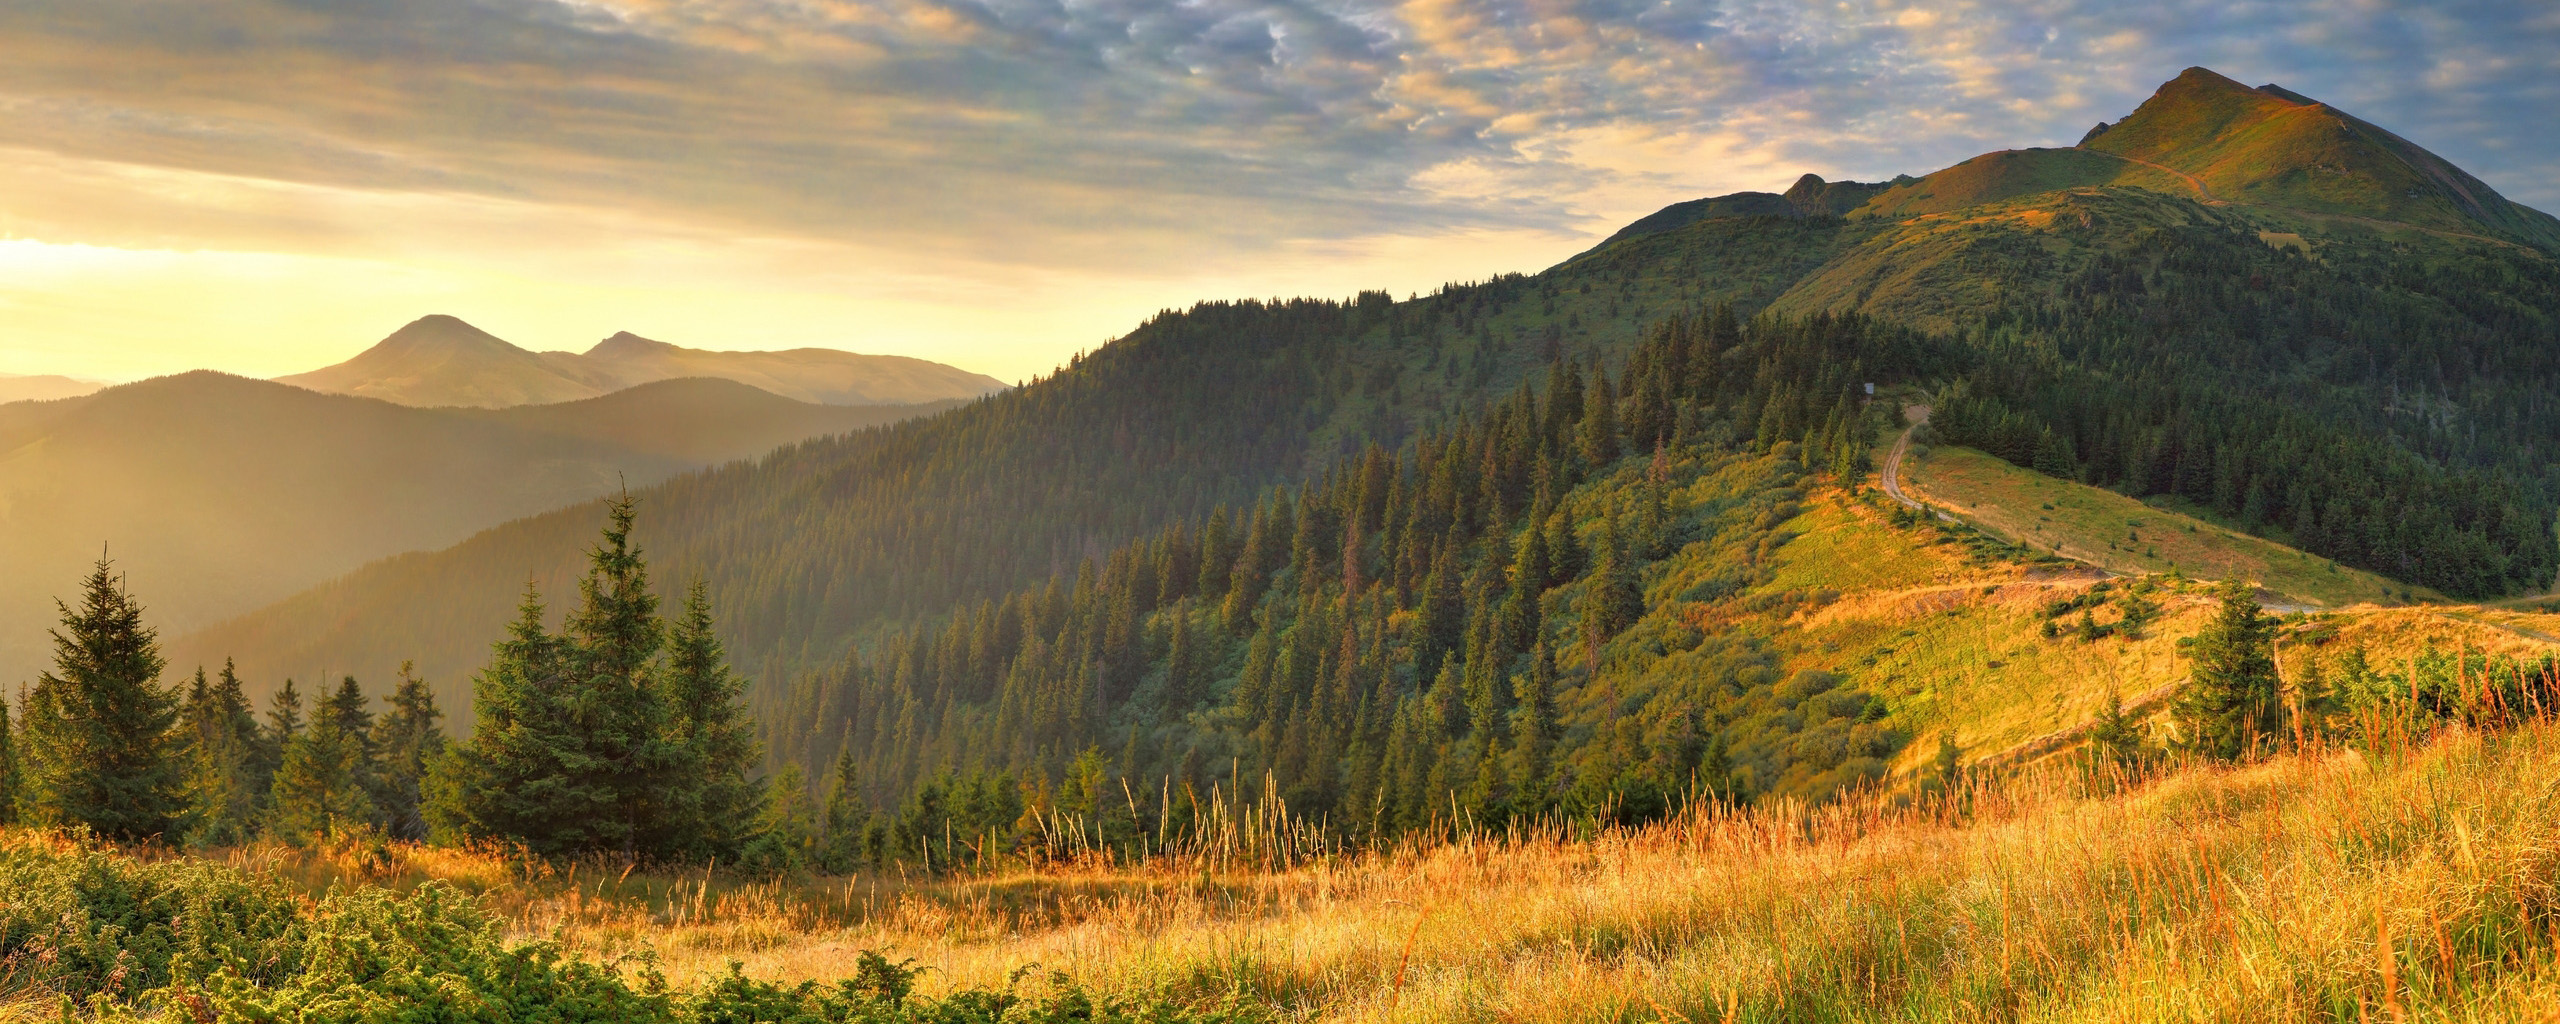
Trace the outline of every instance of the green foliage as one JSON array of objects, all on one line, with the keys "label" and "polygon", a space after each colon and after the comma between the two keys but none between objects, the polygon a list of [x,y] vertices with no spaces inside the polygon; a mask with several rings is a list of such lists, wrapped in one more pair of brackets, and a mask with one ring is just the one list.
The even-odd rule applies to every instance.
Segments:
[{"label": "green foliage", "polygon": [[442,715],[426,682],[415,675],[412,663],[403,663],[392,693],[385,698],[390,709],[374,721],[370,747],[377,760],[372,776],[375,781],[371,799],[388,835],[408,841],[424,841],[429,831],[424,804],[428,769],[445,754],[446,739],[437,721]]},{"label": "green foliage", "polygon": [[2273,653],[2274,622],[2263,615],[2250,584],[2235,577],[2218,586],[2219,610],[2214,620],[2185,645],[2194,669],[2177,696],[2175,711],[2184,747],[2206,756],[2226,760],[2241,757],[2280,735],[2284,722],[2279,680]]},{"label": "green foliage", "polygon": [[334,842],[360,835],[373,828],[376,809],[368,792],[371,762],[365,747],[364,734],[353,731],[345,715],[323,714],[287,744],[283,760],[274,780],[271,799],[275,832],[292,839]]},{"label": "green foliage", "polygon": [[68,1019],[108,1022],[297,1021],[320,1024],[393,1022],[667,1024],[842,1022],[846,1024],[1042,1024],[1089,1021],[1128,1024],[1231,1024],[1272,1019],[1267,1013],[1233,998],[1195,1008],[1166,1000],[1100,997],[1057,975],[1043,994],[967,989],[934,998],[914,995],[918,968],[865,951],[851,977],[830,986],[761,983],[737,971],[691,991],[671,990],[643,956],[607,964],[570,955],[551,942],[511,942],[504,920],[444,883],[431,882],[405,895],[370,886],[333,891],[314,902],[278,883],[193,859],[140,860],[98,849],[89,836],[77,833],[14,833],[0,846],[0,962],[9,963],[12,1000],[57,996]]},{"label": "green foliage", "polygon": [[670,631],[663,682],[676,775],[687,782],[670,788],[658,847],[698,860],[733,851],[749,837],[745,824],[757,820],[764,797],[752,775],[763,752],[753,736],[754,724],[744,704],[745,681],[731,671],[716,633],[706,586],[698,578],[688,589],[684,609]]},{"label": "green foliage", "polygon": [[19,820],[23,781],[18,754],[18,740],[7,700],[0,700],[0,825],[14,824]]},{"label": "green foliage", "polygon": [[[692,589],[684,616],[672,630],[658,616],[645,561],[631,540],[636,504],[627,496],[610,504],[600,543],[589,551],[590,573],[581,583],[581,602],[556,636],[546,630],[539,595],[529,587],[518,618],[475,683],[475,734],[433,765],[428,818],[440,837],[509,841],[546,857],[605,851],[629,858],[696,859],[731,852],[748,837],[735,818],[707,821],[708,814],[751,814],[759,805],[743,775],[755,754],[737,683],[725,663],[702,587]],[[805,836],[787,835],[783,866],[799,864]]]},{"label": "green foliage", "polygon": [[179,727],[188,761],[188,801],[196,811],[195,826],[187,840],[193,845],[226,845],[242,843],[255,834],[270,779],[259,776],[259,726],[232,664],[226,663],[217,679],[209,680],[199,668],[183,697]]},{"label": "green foliage", "polygon": [[2074,200],[2099,227],[2059,254],[2001,227],[1966,257],[2015,276],[2014,298],[1989,310],[1964,337],[1968,355],[1939,367],[1962,382],[1941,392],[1930,421],[1949,443],[1977,447],[2017,464],[2142,495],[2176,495],[2324,557],[2462,597],[2483,597],[2546,585],[2560,564],[2552,527],[2560,486],[2547,439],[2560,435],[2560,413],[2539,400],[2560,384],[2560,270],[2548,259],[2496,245],[2433,241],[2422,246],[2350,237],[2323,240],[2316,260],[2265,245],[2250,219],[2177,202],[2105,196]]},{"label": "green foliage", "polygon": [[[1589,818],[1641,821],[1698,797],[1822,796],[1880,779],[1901,735],[1864,690],[1829,676],[1786,678],[1756,638],[1711,638],[1675,623],[1680,606],[1737,599],[1760,579],[1803,485],[1803,453],[1813,444],[1872,444],[1872,421],[1853,401],[1868,380],[1907,373],[1931,342],[1854,319],[1744,322],[1720,310],[1657,326],[1615,380],[1562,360],[1544,391],[1528,387],[1397,454],[1374,448],[1346,458],[1309,484],[1099,553],[1043,585],[957,613],[936,628],[902,632],[797,689],[778,722],[828,724],[831,735],[785,735],[776,742],[842,761],[895,814],[885,854],[912,865],[1044,845],[1143,851],[1215,816],[1207,801],[1276,793],[1297,817],[1333,821],[1363,839],[1553,811]],[[1192,569],[1213,554],[1230,523],[1245,524],[1225,573]],[[1618,438],[1618,461],[1592,464],[1597,438]],[[1736,439],[1767,435],[1767,454],[1738,453]],[[1224,578],[1224,594],[1195,594],[1197,585]]]},{"label": "green foliage", "polygon": [[80,608],[59,604],[62,626],[52,632],[56,663],[26,695],[21,735],[28,816],[39,822],[88,827],[122,840],[176,835],[188,825],[187,776],[189,766],[173,728],[178,720],[178,695],[157,682],[163,666],[153,630],[142,624],[142,611],[103,557],[86,580]]}]

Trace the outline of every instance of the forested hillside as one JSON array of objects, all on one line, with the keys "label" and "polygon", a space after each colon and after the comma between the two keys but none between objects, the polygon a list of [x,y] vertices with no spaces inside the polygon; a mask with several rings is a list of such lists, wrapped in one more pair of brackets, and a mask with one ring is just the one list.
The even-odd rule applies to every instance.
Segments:
[{"label": "forested hillside", "polygon": [[[672,582],[703,576],[727,618],[732,656],[765,688],[783,688],[797,673],[834,663],[854,641],[1049,578],[1140,535],[1296,480],[1371,442],[1391,447],[1527,379],[1553,356],[1621,358],[1643,324],[1699,302],[1758,308],[1825,257],[1839,222],[1716,221],[1532,277],[1508,276],[1400,303],[1374,292],[1351,302],[1214,303],[1165,314],[1047,378],[930,419],[794,447],[643,490],[639,538]],[[443,552],[398,556],[250,617],[184,638],[172,647],[179,665],[237,657],[243,673],[267,687],[282,677],[352,672],[373,681],[413,658],[449,704],[459,700],[528,578],[552,593],[569,585],[597,510],[582,506],[508,525]]]},{"label": "forested hillside", "polygon": [[[1748,800],[1775,793],[1818,799],[1843,786],[1881,778],[1903,738],[1878,698],[1823,672],[1786,672],[1766,637],[1701,629],[1716,608],[1769,578],[1768,556],[1804,495],[1807,472],[1852,480],[1864,472],[1878,423],[1861,401],[1866,380],[1906,381],[1936,355],[1928,338],[1854,318],[1741,324],[1727,311],[1665,322],[1630,356],[1623,380],[1561,364],[1545,389],[1522,387],[1481,414],[1425,435],[1404,455],[1375,448],[1335,464],[1309,485],[1181,524],[930,630],[910,631],[804,684],[771,715],[772,735],[782,757],[824,765],[846,746],[875,799],[894,807],[915,787],[1006,794],[1015,779],[1059,779],[1089,809],[1096,780],[1134,779],[1179,790],[1269,783],[1296,813],[1364,836],[1549,813],[1642,820],[1704,789]],[[973,833],[1004,822],[971,818],[959,827]]]},{"label": "forested hillside", "polygon": [[[2542,590],[2560,569],[2553,533],[2557,427],[2544,396],[2560,359],[2560,283],[2550,252],[2429,225],[2211,199],[2192,183],[2112,175],[2096,185],[2072,176],[2117,159],[1985,161],[1880,187],[1805,182],[1789,194],[1668,210],[1645,228],[1536,276],[1511,276],[1404,300],[1213,303],[1166,315],[1020,390],[929,420],[776,453],[640,493],[640,539],[673,583],[700,576],[725,612],[725,635],[775,733],[777,753],[819,763],[849,729],[884,799],[958,752],[1017,746],[1004,762],[1052,773],[1083,744],[1127,761],[1132,722],[1113,709],[1147,676],[1125,647],[1085,690],[1076,661],[1044,663],[1035,677],[1056,693],[1088,693],[1085,718],[1042,719],[1030,751],[991,702],[1032,636],[1046,658],[1078,601],[1130,590],[1174,601],[1213,570],[1151,569],[1152,590],[1107,582],[1135,565],[1194,558],[1222,508],[1235,538],[1307,521],[1295,508],[1375,462],[1421,488],[1452,445],[1477,443],[1554,368],[1636,384],[1605,402],[1622,425],[1660,414],[1635,344],[1648,324],[1668,338],[1729,303],[1735,325],[1702,364],[1751,361],[1743,325],[1764,308],[1784,315],[1755,331],[1790,332],[1824,321],[1905,337],[1913,353],[1882,382],[1937,397],[1945,434],[2040,471],[2166,497],[2320,555],[2463,598]],[[571,580],[593,508],[570,509],[491,532],[446,552],[403,556],[179,644],[181,664],[236,655],[251,678],[348,671],[383,679],[414,657],[450,703],[530,579],[554,593]],[[1735,448],[1683,433],[1673,466],[1743,457],[1807,435],[1786,405],[1749,406],[1735,392],[1697,392],[1690,429],[1714,422]],[[1256,731],[1287,733],[1287,706],[1260,709],[1278,718],[1182,726],[1180,744],[1141,736],[1135,758],[1233,761]],[[887,653],[975,643],[981,619],[1006,639],[965,675],[910,677]],[[1260,617],[1228,620],[1224,593],[1189,592],[1233,643],[1199,669],[1209,681],[1242,678]],[[2227,90],[2163,88],[2140,125],[2226,125],[2180,105],[2219,101]],[[1342,622],[1421,615],[1412,548],[1370,572],[1397,581],[1396,600]],[[1957,184],[1991,198],[1951,216],[1897,206]],[[1788,388],[1835,387],[1842,367],[1789,368]],[[1480,551],[1452,562],[1463,579],[1490,562]],[[1403,526],[1367,522],[1369,545]]]}]

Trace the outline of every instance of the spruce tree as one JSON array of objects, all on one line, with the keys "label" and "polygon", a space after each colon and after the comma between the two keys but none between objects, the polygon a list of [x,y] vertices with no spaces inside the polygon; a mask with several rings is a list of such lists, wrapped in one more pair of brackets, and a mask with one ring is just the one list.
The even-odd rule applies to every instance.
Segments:
[{"label": "spruce tree", "polygon": [[760,756],[740,697],[745,686],[727,667],[702,588],[694,588],[681,621],[671,630],[659,617],[641,552],[631,544],[634,504],[627,496],[608,505],[608,520],[581,585],[582,602],[557,636],[546,630],[540,595],[529,585],[517,621],[474,683],[474,736],[451,750],[428,773],[427,818],[439,837],[504,839],[548,857],[610,851],[629,859],[681,859],[719,855],[744,840],[762,799],[745,774]]},{"label": "spruce tree", "polygon": [[2216,589],[2220,604],[2216,618],[2190,642],[2188,653],[2195,667],[2178,697],[2175,709],[2185,746],[2208,757],[2228,760],[2245,755],[2259,738],[2279,731],[2282,713],[2278,676],[2272,650],[2275,622],[2262,614],[2250,584],[2232,576]]},{"label": "spruce tree", "polygon": [[818,853],[819,824],[810,798],[805,773],[797,762],[787,763],[772,781],[761,801],[761,814],[753,821],[754,832],[743,846],[742,868],[767,874],[797,870],[808,865]]},{"label": "spruce tree", "polygon": [[390,708],[373,722],[371,747],[377,763],[372,794],[378,814],[391,837],[412,841],[425,841],[429,830],[423,805],[428,768],[443,755],[446,740],[437,722],[442,715],[426,682],[415,675],[413,663],[403,662],[393,693],[384,698]]},{"label": "spruce tree", "polygon": [[294,680],[288,677],[272,696],[265,722],[259,731],[253,773],[253,779],[259,791],[266,792],[280,763],[284,749],[303,727],[301,699]]},{"label": "spruce tree", "polygon": [[670,634],[664,684],[674,749],[666,753],[682,765],[667,782],[668,812],[652,851],[661,855],[700,858],[732,853],[760,811],[761,785],[751,774],[762,755],[744,699],[744,681],[731,672],[716,632],[705,585],[698,579],[689,587],[683,612]]},{"label": "spruce tree", "polygon": [[560,761],[573,745],[557,732],[571,724],[559,698],[565,686],[565,643],[545,629],[543,603],[530,583],[507,636],[493,646],[492,660],[474,679],[474,730],[469,742],[453,746],[430,769],[427,815],[432,836],[445,841],[493,839],[518,843],[546,857],[584,849],[580,818],[599,812],[589,794],[571,788]]},{"label": "spruce tree", "polygon": [[1530,672],[1514,677],[1515,705],[1512,714],[1511,787],[1515,815],[1533,816],[1546,810],[1552,803],[1553,777],[1552,759],[1558,734],[1557,713],[1554,699],[1557,677],[1553,656],[1548,646],[1541,640],[1532,652]]},{"label": "spruce tree", "polygon": [[829,873],[849,874],[859,865],[863,836],[870,826],[871,809],[861,793],[853,747],[849,735],[840,750],[825,803],[819,852],[819,865]]},{"label": "spruce tree", "polygon": [[668,739],[670,716],[655,673],[657,657],[666,646],[667,630],[657,614],[658,598],[650,591],[645,560],[629,539],[637,509],[627,494],[610,503],[601,544],[590,550],[588,575],[580,582],[582,605],[563,624],[567,642],[566,703],[571,717],[555,735],[569,744],[560,761],[562,780],[579,809],[576,845],[589,849],[618,851],[628,858],[655,851],[641,848],[669,811],[667,783],[686,766],[682,749]]},{"label": "spruce tree", "polygon": [[266,789],[256,776],[259,738],[255,716],[240,686],[234,666],[227,662],[217,680],[209,682],[199,668],[182,705],[180,734],[185,738],[189,763],[188,793],[196,818],[189,841],[197,846],[238,845],[254,837]]},{"label": "spruce tree", "polygon": [[346,716],[322,713],[288,743],[271,792],[275,832],[296,841],[336,842],[370,831],[375,809],[365,789],[365,738],[349,730]]},{"label": "spruce tree", "polygon": [[1632,625],[1644,612],[1643,597],[1636,568],[1620,540],[1617,523],[1613,517],[1603,522],[1596,559],[1583,603],[1583,621],[1587,663],[1596,667],[1599,648],[1608,640]]},{"label": "spruce tree", "polygon": [[16,733],[8,702],[0,698],[0,825],[15,824],[19,819],[19,811],[23,787],[18,754]]},{"label": "spruce tree", "polygon": [[44,823],[88,826],[109,837],[128,840],[178,834],[189,822],[186,788],[187,764],[177,735],[178,695],[157,682],[164,665],[153,630],[142,624],[142,608],[130,595],[109,561],[102,558],[84,581],[82,604],[76,609],[57,601],[63,624],[51,632],[55,650],[55,668],[42,674],[26,700],[23,756],[30,817]]}]

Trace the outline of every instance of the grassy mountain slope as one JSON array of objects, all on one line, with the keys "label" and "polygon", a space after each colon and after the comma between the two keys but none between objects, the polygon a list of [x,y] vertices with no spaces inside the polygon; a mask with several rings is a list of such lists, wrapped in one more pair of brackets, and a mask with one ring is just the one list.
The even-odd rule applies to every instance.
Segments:
[{"label": "grassy mountain slope", "polygon": [[2334,563],[2231,526],[2180,512],[2163,499],[2148,504],[2114,492],[2047,476],[1972,449],[1943,446],[1905,464],[1904,486],[1917,498],[1958,515],[2002,539],[2124,575],[2176,572],[2212,580],[2234,575],[2255,581],[2282,601],[2334,608],[2357,604],[2397,604],[2407,600],[2444,601],[2443,595]]},{"label": "grassy mountain slope", "polygon": [[2448,162],[2400,137],[2326,105],[2275,86],[2252,89],[2203,68],[2191,68],[2164,86],[2129,117],[2084,139],[2083,148],[2157,164],[2195,177],[2215,200],[2378,219],[2452,231],[2474,232],[2560,252],[2560,219],[2513,203]]},{"label": "grassy mountain slope", "polygon": [[[2363,574],[2330,580],[2320,561],[2270,541],[2229,533],[2089,486],[2046,478],[1975,453],[1941,447],[1914,472],[1906,462],[1905,487],[1959,513],[1960,523],[1918,522],[1873,492],[1815,491],[1783,530],[1791,539],[1773,552],[1773,572],[1742,599],[1784,609],[1778,615],[1736,616],[1727,627],[1764,632],[1787,654],[1786,669],[1825,671],[1883,697],[1895,721],[1919,738],[1902,749],[1897,771],[1921,773],[1943,734],[1957,744],[1964,761],[2015,764],[2067,751],[2113,693],[2138,714],[2157,714],[2190,667],[2177,643],[2200,629],[2213,611],[2203,581],[2234,571],[2263,584],[2272,607],[2299,609],[2310,594],[2330,598],[2332,607],[2297,611],[2280,653],[2286,673],[2299,673],[2305,656],[2329,659],[2350,648],[2365,650],[2377,665],[2402,666],[2435,650],[2534,660],[2560,652],[2560,614],[2467,604],[2348,603],[2390,585]],[[2180,568],[2143,568],[2139,556],[2104,550],[2105,526],[2130,505],[2148,543],[2186,556]],[[2043,531],[2022,548],[2002,526],[2021,506]],[[2121,629],[2128,593],[2159,606],[2147,625]],[[2088,640],[2076,633],[2083,609],[2107,635]],[[2056,534],[2074,557],[2055,558],[2036,540]],[[1777,596],[1815,594],[1810,603],[1780,606]]]},{"label": "grassy mountain slope", "polygon": [[48,652],[43,629],[53,617],[53,597],[67,595],[105,544],[164,629],[174,634],[245,612],[391,553],[446,545],[493,524],[810,437],[844,432],[925,411],[909,407],[836,408],[807,405],[723,381],[673,381],[577,403],[496,411],[419,409],[202,372],[120,386],[83,398],[0,407],[0,560],[11,566],[0,606],[0,679],[28,679]]},{"label": "grassy mountain slope", "polygon": [[432,315],[418,319],[346,362],[277,380],[326,393],[376,398],[408,406],[500,408],[568,402],[592,398],[654,382],[680,378],[722,378],[803,402],[834,405],[901,405],[970,399],[1005,388],[1002,381],[922,359],[857,354],[827,349],[801,349],[773,352],[716,352],[684,348],[622,332],[581,353],[526,351],[451,316]]},{"label": "grassy mountain slope", "polygon": [[1900,219],[1961,211],[2000,201],[2068,189],[2113,186],[2139,188],[2176,195],[2197,196],[2196,189],[2174,173],[2135,163],[2114,155],[2090,150],[2034,148],[1988,153],[1879,193],[1853,211],[1862,218]]}]

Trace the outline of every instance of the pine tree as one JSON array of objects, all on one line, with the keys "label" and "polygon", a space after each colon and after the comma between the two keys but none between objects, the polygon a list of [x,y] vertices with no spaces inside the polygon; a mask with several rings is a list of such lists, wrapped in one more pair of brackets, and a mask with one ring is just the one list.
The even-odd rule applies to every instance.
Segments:
[{"label": "pine tree", "polygon": [[0,698],[0,825],[15,824],[18,820],[23,789],[16,733],[7,700]]},{"label": "pine tree", "polygon": [[30,818],[47,823],[88,826],[109,837],[128,840],[179,833],[189,824],[183,739],[172,731],[178,716],[178,695],[157,683],[163,667],[154,631],[142,624],[142,609],[103,557],[85,580],[82,605],[76,610],[58,601],[63,626],[52,631],[56,666],[43,674],[27,697],[22,752]]},{"label": "pine tree", "polygon": [[704,588],[692,588],[683,617],[672,630],[658,617],[644,559],[630,541],[635,508],[627,496],[613,502],[581,588],[582,602],[557,636],[546,630],[540,595],[529,585],[518,619],[474,684],[475,729],[469,742],[455,746],[429,771],[427,806],[432,832],[447,838],[484,837],[516,842],[545,857],[609,851],[630,859],[679,859],[718,855],[743,841],[762,800],[745,773],[760,756],[740,698],[745,684],[731,673],[715,634]]},{"label": "pine tree", "polygon": [[871,809],[860,791],[857,766],[852,745],[847,741],[840,750],[824,809],[818,861],[822,869],[835,874],[849,874],[860,864],[863,838],[871,823]]},{"label": "pine tree", "polygon": [[1515,699],[1512,714],[1512,746],[1510,767],[1514,814],[1532,817],[1551,806],[1553,785],[1552,759],[1558,730],[1554,693],[1557,681],[1553,655],[1543,640],[1533,650],[1530,672],[1514,677]]},{"label": "pine tree", "polygon": [[1644,613],[1643,597],[1635,567],[1619,539],[1614,517],[1604,522],[1597,547],[1597,557],[1584,599],[1583,622],[1587,664],[1596,665],[1599,649],[1606,641],[1633,624]]},{"label": "pine tree", "polygon": [[272,696],[266,722],[259,728],[252,778],[259,792],[265,793],[280,765],[284,749],[303,727],[301,698],[293,679],[287,678]]},{"label": "pine tree", "polygon": [[577,818],[599,812],[592,795],[572,788],[559,762],[571,743],[555,734],[569,723],[557,697],[565,687],[565,642],[546,631],[540,596],[529,583],[507,637],[493,645],[492,660],[474,679],[474,730],[469,742],[453,746],[430,770],[427,814],[432,834],[441,840],[495,839],[516,842],[541,855],[558,855],[585,848]]},{"label": "pine tree", "polygon": [[387,832],[396,839],[425,841],[429,830],[424,806],[426,777],[431,765],[443,756],[446,740],[437,722],[442,715],[426,682],[415,675],[413,663],[403,662],[393,693],[384,698],[390,708],[373,722],[371,737],[377,768],[372,796]]},{"label": "pine tree", "polygon": [[670,634],[664,687],[672,724],[670,737],[682,766],[667,783],[671,793],[662,837],[653,844],[659,854],[695,858],[715,857],[734,851],[761,809],[762,786],[751,774],[762,755],[744,699],[745,682],[730,670],[715,630],[706,587],[698,578],[688,589],[684,610]]},{"label": "pine tree", "polygon": [[1605,371],[1594,372],[1590,385],[1589,397],[1584,404],[1584,414],[1579,441],[1579,452],[1585,464],[1596,469],[1616,461],[1620,453],[1620,441],[1615,398]]},{"label": "pine tree", "polygon": [[580,582],[582,602],[562,626],[567,645],[566,703],[573,713],[555,736],[571,745],[560,762],[565,788],[577,794],[573,804],[583,806],[572,845],[598,851],[618,851],[627,858],[655,852],[641,846],[670,811],[666,783],[687,766],[682,748],[668,739],[671,714],[655,673],[657,657],[666,646],[667,630],[657,614],[658,598],[650,591],[645,560],[629,538],[637,511],[633,500],[627,494],[611,502],[601,544],[590,550],[588,575]]},{"label": "pine tree", "polygon": [[774,778],[760,802],[763,811],[754,822],[754,832],[743,848],[741,864],[746,870],[763,873],[778,873],[796,870],[809,865],[818,852],[819,824],[811,804],[805,772],[797,762],[787,763]]},{"label": "pine tree", "polygon": [[2216,589],[2221,607],[2215,619],[2191,641],[2188,653],[2194,664],[2192,675],[2179,694],[2175,708],[2185,745],[2206,756],[2226,760],[2244,756],[2261,737],[2278,732],[2282,713],[2278,677],[2272,651],[2274,622],[2262,614],[2249,584],[2233,576]]},{"label": "pine tree", "polygon": [[294,839],[329,843],[368,833],[374,821],[374,807],[366,791],[365,739],[348,728],[349,718],[338,714],[320,714],[288,744],[271,790],[275,832]]},{"label": "pine tree", "polygon": [[218,680],[209,682],[199,668],[182,705],[180,731],[185,740],[189,764],[188,793],[196,818],[188,841],[197,846],[234,845],[248,841],[256,832],[265,790],[256,776],[259,736],[254,714],[240,686],[234,666],[227,662]]},{"label": "pine tree", "polygon": [[2140,766],[2148,760],[2149,748],[2137,724],[2124,712],[2120,695],[2111,690],[2088,736],[2093,753],[2105,764],[2128,767]]}]

